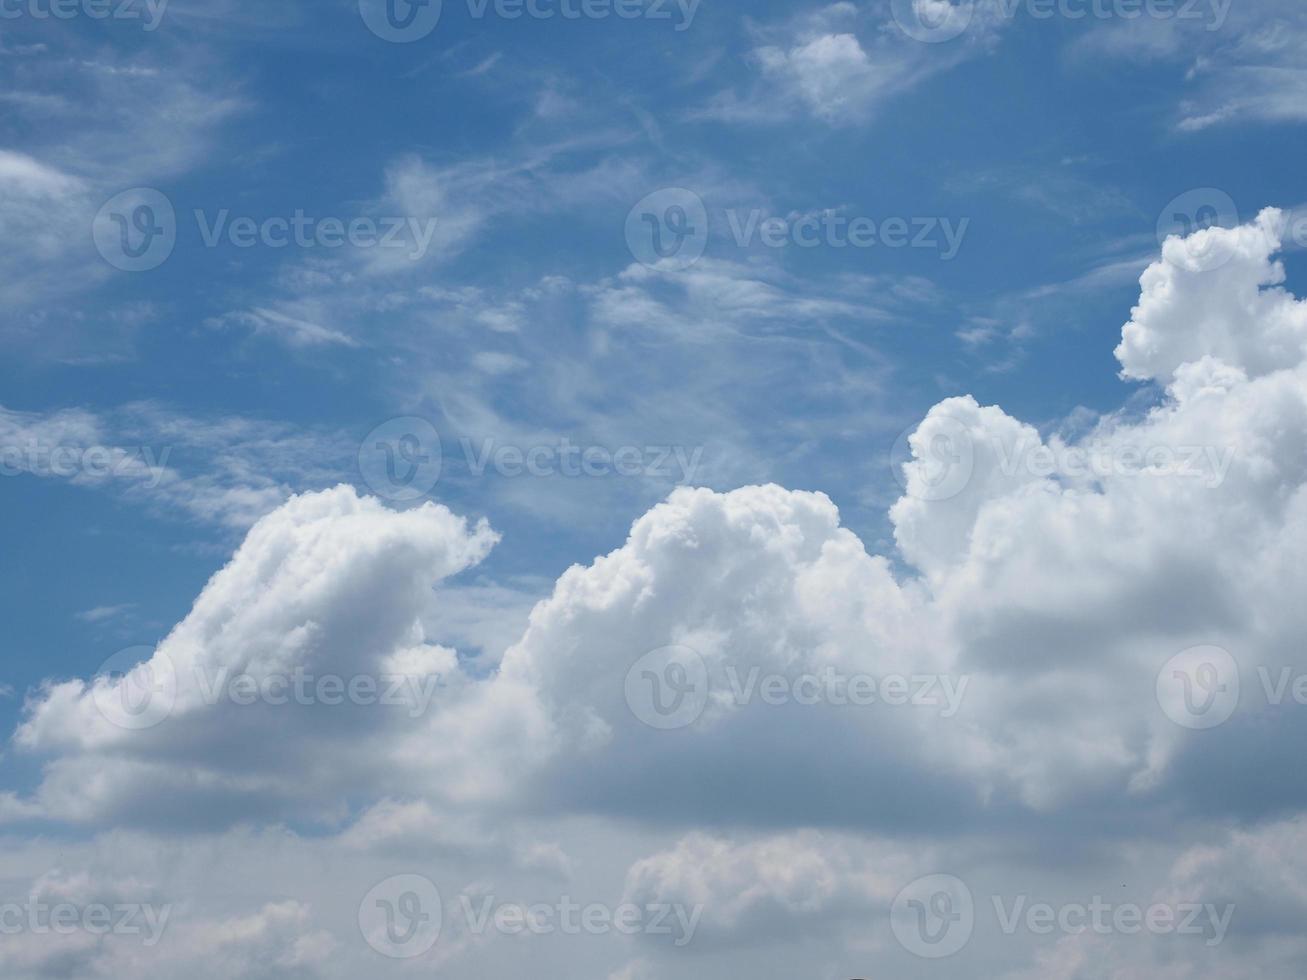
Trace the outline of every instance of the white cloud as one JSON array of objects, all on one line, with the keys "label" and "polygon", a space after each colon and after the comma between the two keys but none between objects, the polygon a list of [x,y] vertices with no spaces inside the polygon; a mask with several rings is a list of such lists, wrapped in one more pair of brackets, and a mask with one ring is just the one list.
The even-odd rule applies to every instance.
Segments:
[{"label": "white cloud", "polygon": [[0,149],[0,207],[5,217],[5,238],[0,244],[0,301],[6,314],[0,324],[0,346],[29,358],[77,363],[133,357],[137,330],[127,322],[131,309],[102,304],[82,308],[76,300],[117,273],[96,253],[89,229],[99,208],[114,196],[133,187],[158,187],[204,160],[220,127],[247,107],[235,84],[202,43],[149,44],[137,56],[111,52],[74,31],[61,31],[56,44],[32,46],[19,58],[0,57],[0,84],[5,90],[9,145]]},{"label": "white cloud", "polygon": [[[1268,211],[1251,225],[1169,243],[1141,279],[1143,295],[1125,331],[1119,360],[1128,375],[1167,385],[1161,401],[1144,415],[1106,415],[1073,440],[1040,431],[967,396],[938,404],[910,439],[906,494],[891,513],[906,570],[867,552],[826,495],[767,485],[720,493],[683,487],[635,522],[620,548],[564,573],[488,676],[424,628],[441,597],[431,586],[479,562],[498,536],[433,504],[397,513],[346,488],[296,497],[260,521],[155,653],[180,668],[176,710],[155,729],[128,732],[106,722],[86,681],[54,682],[32,696],[16,741],[47,764],[33,796],[4,800],[7,817],[168,827],[301,820],[344,830],[351,854],[407,854],[426,843],[507,874],[585,877],[584,852],[512,824],[548,816],[597,823],[580,836],[629,855],[644,825],[677,836],[627,860],[626,896],[707,904],[702,961],[677,976],[709,976],[712,951],[794,921],[881,917],[869,950],[884,949],[883,906],[906,874],[933,869],[903,860],[905,835],[948,842],[938,856],[985,886],[987,853],[1026,833],[1050,854],[1069,846],[1109,847],[1129,833],[1147,855],[1149,894],[1250,904],[1257,926],[1212,954],[1170,948],[1152,973],[1150,954],[1123,942],[1037,942],[1004,946],[1003,968],[1062,975],[1288,977],[1292,944],[1273,912],[1301,904],[1295,880],[1273,872],[1302,834],[1293,822],[1194,851],[1167,872],[1167,856],[1239,818],[1264,824],[1307,807],[1307,790],[1294,754],[1304,732],[1299,712],[1258,692],[1258,665],[1304,671],[1301,555],[1307,540],[1307,324],[1275,261],[1277,215]],[[343,674],[389,670],[445,680],[427,712],[207,705],[192,669],[247,671],[257,678],[300,667]],[[739,675],[753,669],[780,675],[940,676],[968,682],[953,715],[930,705],[769,704],[736,696]],[[1167,717],[1155,694],[1159,671],[1175,653],[1201,643],[1223,646],[1242,669],[1245,696],[1222,729],[1195,733]],[[643,653],[671,643],[698,650],[712,687],[700,718],[677,732],[643,724],[627,700],[626,673]],[[505,947],[454,931],[449,962],[468,969]],[[626,946],[603,968],[663,971],[660,952],[634,959]],[[970,478],[941,495],[936,466],[968,462]],[[1216,450],[1184,460],[1193,474],[1166,468],[1150,450]],[[1071,466],[1074,453],[1091,449],[1129,467]],[[451,894],[482,895],[492,886],[463,874]],[[1179,811],[1188,817],[1178,843],[1163,844]],[[1229,261],[1200,269],[1191,258],[1216,251]],[[272,915],[310,932],[298,914]]]},{"label": "white cloud", "polygon": [[854,35],[848,34],[832,34],[819,37],[788,50],[772,47],[758,48],[755,55],[764,73],[793,88],[805,105],[818,117],[828,122],[862,113],[897,77],[891,69],[877,67]]},{"label": "white cloud", "polygon": [[[217,329],[233,325],[248,327],[255,334],[264,334],[280,340],[291,348],[312,348],[336,345],[355,348],[360,345],[345,333],[300,315],[304,303],[288,305],[293,312],[261,307],[229,313],[209,320],[207,324]],[[325,311],[318,309],[309,309],[302,312],[319,318]]]},{"label": "white cloud", "polygon": [[1251,0],[1244,2],[1216,1],[1176,6],[1170,16],[1104,19],[1071,46],[1072,55],[1087,63],[1106,57],[1126,59],[1152,66],[1169,61],[1184,69],[1184,96],[1176,108],[1175,127],[1182,132],[1197,132],[1217,125],[1262,124],[1299,124],[1307,120],[1307,71],[1302,58],[1307,21],[1297,0]]},{"label": "white cloud", "polygon": [[[950,44],[926,44],[908,35],[892,18],[889,3],[873,5],[865,11],[853,3],[839,2],[810,10],[779,23],[749,24],[754,46],[749,55],[758,77],[749,84],[720,91],[690,117],[742,123],[780,123],[796,118],[814,117],[831,126],[864,124],[889,99],[987,49],[1000,21],[983,5]],[[964,5],[947,17],[964,17]],[[928,10],[929,17],[939,17],[940,11]]]},{"label": "white cloud", "polygon": [[[192,800],[179,806],[199,819],[213,818],[199,800],[241,800],[250,808],[286,807],[323,820],[331,816],[330,796],[374,782],[405,788],[399,771],[420,761],[400,762],[412,743],[395,744],[395,720],[420,718],[417,708],[437,694],[457,693],[460,673],[453,651],[425,643],[418,620],[433,584],[481,560],[497,538],[484,524],[473,528],[434,503],[397,514],[343,486],[331,492],[296,497],[257,524],[231,562],[208,583],[191,612],[158,647],[149,663],[124,679],[54,683],[44,690],[17,735],[17,743],[37,753],[73,753],[51,765],[40,797],[49,817],[95,821],[115,812],[150,821],[153,793],[164,785]],[[316,678],[369,676],[379,685],[395,675],[446,683],[454,692],[404,689],[405,703],[339,706],[325,731],[322,703],[286,705],[305,722],[298,746],[283,727],[289,715],[265,703],[247,706],[227,695],[233,678],[244,673],[258,680],[291,676],[297,667],[306,670],[316,691]],[[117,715],[103,711],[104,699],[153,669],[153,678],[176,677],[161,704],[168,715],[157,727],[141,731],[120,726]],[[384,751],[399,768],[374,766],[374,752]],[[270,738],[281,746],[275,759],[260,756]],[[336,755],[326,768],[310,761]],[[306,781],[302,764],[319,771]]]},{"label": "white cloud", "polygon": [[885,910],[902,884],[916,876],[918,866],[891,847],[870,847],[864,842],[809,831],[741,843],[727,838],[693,834],[679,841],[675,847],[635,862],[627,873],[624,900],[641,904],[656,902],[703,908],[702,930],[714,946],[759,945],[836,934],[861,920],[864,924]]},{"label": "white cloud", "polygon": [[96,412],[72,408],[48,413],[20,412],[0,406],[0,477],[62,479],[80,487],[103,489],[167,515],[243,531],[259,518],[283,503],[295,489],[334,485],[354,463],[358,445],[339,433],[294,431],[284,423],[237,417],[198,419],[147,401]]},{"label": "white cloud", "polygon": [[1279,211],[1267,208],[1253,223],[1235,230],[1207,229],[1185,239],[1173,236],[1164,244],[1161,262],[1151,265],[1141,280],[1142,294],[1116,352],[1126,377],[1167,383],[1182,365],[1194,365],[1208,356],[1254,377],[1300,365],[1307,350],[1307,305],[1284,290],[1285,269],[1271,257],[1280,250],[1285,221]]},{"label": "white cloud", "polygon": [[[1076,442],[1044,437],[1000,410],[961,397],[938,404],[912,438],[906,494],[890,512],[901,553],[923,577],[898,579],[886,559],[868,554],[824,495],[753,486],[728,493],[683,489],[635,523],[623,548],[564,575],[489,680],[464,679],[451,652],[427,649],[457,686],[422,723],[393,722],[432,743],[412,778],[446,801],[490,801],[530,791],[514,781],[537,777],[584,810],[663,806],[675,820],[687,801],[661,781],[692,783],[730,765],[763,782],[779,766],[810,760],[796,779],[807,787],[779,813],[762,812],[747,792],[710,799],[723,815],[752,820],[896,821],[927,801],[946,800],[978,821],[997,800],[1047,813],[1072,805],[1117,805],[1125,793],[1145,812],[1171,794],[1197,792],[1185,770],[1190,745],[1152,700],[1156,670],[1181,648],[1209,641],[1229,648],[1244,666],[1297,655],[1247,631],[1251,610],[1279,608],[1293,582],[1272,577],[1307,528],[1302,419],[1307,416],[1300,304],[1285,292],[1259,288],[1277,279],[1273,213],[1251,226],[1206,232],[1236,257],[1206,273],[1188,267],[1183,243],[1172,240],[1142,278],[1145,294],[1126,333],[1121,362],[1133,375],[1174,377],[1166,401],[1140,420],[1106,417]],[[427,520],[440,529],[428,547],[469,534],[440,509],[397,514],[338,490],[299,498],[263,521],[162,647],[179,663],[262,670],[304,662],[339,666],[347,649],[374,666],[424,641],[409,632],[428,600],[413,587],[473,561],[491,538],[484,528],[453,548],[466,558],[421,570],[435,555],[384,531]],[[939,674],[971,684],[956,718],[925,710],[799,712],[793,730],[765,705],[730,702],[731,670]],[[79,818],[124,804],[123,785],[165,786],[172,779],[151,738],[129,738],[99,720],[80,681],[43,694],[19,735],[29,749],[90,752],[115,749],[115,781],[78,799]],[[622,699],[625,670],[644,652],[671,643],[691,645],[706,659],[716,694],[699,724],[685,735],[698,747],[696,766],[683,766],[678,742],[646,731]],[[386,561],[411,589],[374,606],[337,604]],[[950,454],[966,448],[969,480],[945,499],[933,499],[931,477],[941,445]],[[207,790],[278,798],[273,807],[305,801],[230,767]],[[87,767],[75,754],[53,765],[43,794],[57,807]],[[330,541],[341,572],[310,591],[295,572]],[[1073,469],[1066,460],[1093,447],[1113,461],[1139,457],[1133,468]],[[805,809],[839,767],[862,789]],[[176,724],[209,726],[195,690],[183,690]],[[243,610],[219,641],[204,624],[231,608]],[[870,787],[897,779],[899,799],[890,807]],[[385,725],[406,768],[418,753]],[[1172,455],[1171,472],[1146,454],[1160,448]],[[1275,620],[1287,635],[1296,619],[1283,612]],[[331,793],[336,779],[305,791]],[[376,525],[362,542],[353,528]],[[402,557],[382,557],[389,540]]]}]

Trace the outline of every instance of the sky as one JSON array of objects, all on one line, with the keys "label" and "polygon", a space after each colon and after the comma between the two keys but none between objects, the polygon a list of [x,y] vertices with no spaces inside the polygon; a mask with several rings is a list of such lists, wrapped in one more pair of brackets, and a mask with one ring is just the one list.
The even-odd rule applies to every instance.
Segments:
[{"label": "sky", "polygon": [[989,977],[1076,980],[1299,978],[1307,958],[1307,791],[1298,750],[1307,734],[1302,554],[1307,542],[1307,138],[1307,12],[1297,0],[736,0],[0,0],[0,724],[0,964],[6,977],[592,977],[604,980]]}]

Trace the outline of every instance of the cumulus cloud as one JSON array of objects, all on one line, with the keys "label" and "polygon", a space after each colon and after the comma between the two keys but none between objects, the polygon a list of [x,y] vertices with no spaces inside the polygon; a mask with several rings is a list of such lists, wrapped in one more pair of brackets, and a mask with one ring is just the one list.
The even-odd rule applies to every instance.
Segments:
[{"label": "cumulus cloud", "polygon": [[836,933],[858,919],[869,922],[874,911],[884,911],[904,881],[911,880],[913,863],[888,847],[868,848],[865,843],[808,832],[741,842],[698,834],[687,836],[670,849],[635,862],[627,873],[624,900],[640,903],[660,902],[704,909],[704,937],[714,945],[774,943],[819,933]]},{"label": "cumulus cloud", "polygon": [[[465,802],[517,795],[544,805],[624,813],[655,807],[688,821],[692,786],[696,812],[725,820],[896,824],[926,809],[943,820],[984,822],[1009,804],[1042,813],[1069,806],[1164,808],[1173,793],[1202,792],[1184,766],[1195,744],[1160,710],[1153,691],[1157,670],[1178,651],[1204,642],[1226,647],[1247,670],[1298,656],[1275,645],[1297,622],[1285,608],[1292,580],[1273,577],[1304,532],[1304,320],[1299,302],[1281,288],[1274,211],[1246,227],[1202,231],[1229,260],[1215,268],[1194,268],[1190,244],[1172,239],[1142,277],[1143,295],[1118,351],[1126,373],[1170,382],[1164,402],[1140,419],[1108,416],[1077,442],[1065,442],[964,396],[940,403],[910,438],[904,496],[890,512],[900,552],[917,574],[903,577],[846,529],[828,497],[769,486],[722,492],[682,489],[637,521],[621,549],[564,575],[490,679],[465,678],[455,653],[413,633],[432,582],[476,561],[495,536],[435,507],[397,515],[344,489],[297,499],[262,522],[159,650],[182,671],[232,672],[384,666],[408,657],[416,673],[439,674],[455,685],[422,720],[363,721],[352,735],[387,733],[389,756],[442,799]],[[110,753],[114,776],[99,793],[78,793],[79,818],[123,806],[123,785],[168,786],[170,755],[209,752],[219,717],[184,679],[167,736],[122,731],[95,712],[94,689],[80,680],[52,686],[35,700],[17,739],[27,750],[58,753],[42,792],[54,807]],[[709,695],[694,725],[669,737],[640,722],[623,689],[627,671],[647,651],[674,644],[691,648],[704,661]],[[743,689],[751,676],[919,677],[925,703],[868,710],[763,704]],[[192,790],[264,800],[339,791],[349,767],[316,776],[293,795],[247,761],[251,746],[287,716],[250,710],[242,733],[223,734],[227,760]],[[790,766],[802,791],[780,804],[754,796]],[[1287,713],[1258,720],[1255,704],[1230,730],[1250,739],[1256,723],[1286,733]],[[497,760],[489,769],[466,761],[479,752]],[[309,743],[285,759],[310,763]]]},{"label": "cumulus cloud", "polygon": [[178,899],[168,882],[126,871],[124,863],[108,857],[107,853],[89,855],[91,870],[71,871],[62,866],[41,873],[18,890],[6,887],[3,894],[5,942],[0,947],[0,967],[17,980],[43,980],[60,977],[114,977],[127,975],[159,979],[183,974],[194,977],[291,978],[309,980],[323,976],[321,970],[339,944],[329,933],[314,927],[311,907],[295,900],[273,901],[243,912],[217,913],[199,908],[193,898]]},{"label": "cumulus cloud", "polygon": [[[434,584],[480,561],[498,538],[484,522],[474,527],[435,504],[395,513],[343,486],[324,493],[299,496],[256,524],[229,564],[209,582],[188,614],[140,665],[118,664],[119,675],[52,683],[37,696],[15,739],[27,751],[56,755],[39,796],[49,816],[77,821],[127,817],[148,823],[189,813],[202,820],[230,820],[235,812],[264,813],[306,805],[308,814],[322,818],[340,796],[398,776],[396,768],[375,765],[378,752],[403,767],[393,744],[396,724],[419,718],[444,683],[456,687],[461,674],[454,651],[425,641],[419,619]],[[325,677],[347,685],[362,677],[369,683],[365,705],[319,685]],[[135,716],[127,708],[135,688],[156,699]],[[270,695],[247,704],[237,684],[252,684]],[[170,797],[167,815],[156,808],[156,792]],[[269,756],[262,747],[275,742],[279,751]]]},{"label": "cumulus cloud", "polygon": [[1180,366],[1196,364],[1208,358],[1256,377],[1302,364],[1307,342],[1307,305],[1284,289],[1284,264],[1271,258],[1280,250],[1286,220],[1277,209],[1266,209],[1252,224],[1234,229],[1205,229],[1187,238],[1169,236],[1163,247],[1162,261],[1152,264],[1141,279],[1142,295],[1116,351],[1126,377],[1167,383]]},{"label": "cumulus cloud", "polygon": [[[1073,441],[963,396],[940,402],[907,440],[903,497],[891,511],[901,564],[868,552],[825,494],[758,485],[725,493],[683,487],[635,522],[620,548],[563,574],[494,670],[477,670],[422,626],[441,597],[433,586],[480,562],[498,536],[432,503],[400,513],[345,488],[296,497],[260,521],[149,660],[154,676],[176,676],[170,716],[144,731],[111,723],[103,701],[143,676],[53,682],[31,696],[16,744],[47,762],[41,787],[3,809],[94,825],[118,821],[170,828],[300,819],[347,829],[342,840],[356,854],[409,854],[424,842],[528,873],[572,875],[569,851],[510,833],[495,839],[507,817],[597,819],[608,829],[655,823],[684,837],[632,862],[623,888],[632,900],[671,896],[712,907],[704,921],[723,948],[780,921],[829,919],[883,905],[910,866],[895,845],[869,856],[849,843],[853,834],[952,840],[954,862],[976,862],[965,843],[1028,832],[1065,847],[1093,827],[1099,835],[1163,839],[1182,814],[1185,836],[1239,818],[1258,824],[1287,819],[1307,804],[1307,785],[1292,753],[1304,734],[1301,714],[1264,679],[1304,671],[1300,557],[1307,540],[1307,323],[1277,261],[1279,215],[1269,210],[1249,225],[1170,240],[1141,279],[1142,294],[1117,351],[1125,375],[1160,385],[1153,409],[1105,415]],[[242,672],[258,682],[294,670],[441,679],[425,706],[236,705],[204,696],[213,676]],[[1242,865],[1270,869],[1301,833],[1295,823],[1195,851],[1158,877],[1163,894],[1237,893],[1256,906],[1256,887],[1232,879]],[[1234,671],[1216,677],[1210,693],[1243,687],[1217,732],[1196,730],[1159,691],[1175,655],[1198,646],[1225,650]],[[701,700],[683,725],[660,726],[638,699],[646,653],[675,648],[650,674]],[[1099,955],[1078,942],[1046,944],[1032,961],[1053,975],[1079,976],[1087,963],[1116,963],[1114,977],[1138,968],[1134,948]],[[1286,943],[1269,912],[1251,948]],[[861,706],[848,702],[854,677],[879,695]],[[1298,900],[1288,882],[1262,905]],[[1263,976],[1278,976],[1283,956],[1268,952]],[[1186,975],[1179,960],[1158,975]]]}]

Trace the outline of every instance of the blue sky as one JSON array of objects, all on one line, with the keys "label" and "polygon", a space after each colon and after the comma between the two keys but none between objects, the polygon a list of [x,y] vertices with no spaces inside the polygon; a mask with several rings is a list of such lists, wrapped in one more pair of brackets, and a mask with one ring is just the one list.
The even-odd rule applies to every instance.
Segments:
[{"label": "blue sky", "polygon": [[[452,647],[470,678],[494,675],[510,646],[540,658],[526,619],[566,570],[622,548],[633,524],[681,485],[725,493],[764,484],[827,494],[845,527],[910,591],[953,597],[937,538],[907,506],[917,498],[900,467],[932,450],[905,440],[940,402],[967,394],[1067,445],[1181,400],[1172,373],[1206,353],[1260,376],[1225,348],[1188,352],[1164,368],[1115,349],[1131,317],[1166,361],[1170,333],[1132,309],[1169,233],[1248,225],[1268,206],[1284,211],[1276,250],[1290,294],[1303,284],[1307,21],[1294,0],[990,2],[700,3],[624,7],[636,16],[506,17],[504,5],[445,0],[430,34],[396,43],[376,34],[377,4],[174,0],[99,18],[82,2],[56,18],[46,0],[0,2],[0,257],[0,509],[5,515],[0,723],[12,732],[39,719],[52,682],[91,677],[120,648],[161,643],[261,519],[277,521],[288,498],[346,484],[380,498],[391,517],[437,503],[502,535],[495,549],[442,574],[442,602],[419,613],[429,641]],[[0,790],[25,800],[51,784],[46,744],[0,753]],[[48,799],[21,827],[86,845],[136,818],[63,819]],[[363,790],[275,816],[312,833],[376,801]],[[416,454],[441,465],[414,494],[385,492],[383,442],[407,465]],[[597,789],[562,780],[576,798],[535,800],[554,815],[622,810]],[[155,221],[170,251],[137,272],[122,247]],[[1061,620],[1026,610],[1031,645],[1084,626],[1060,605]],[[602,473],[562,476],[562,442],[598,461]],[[1001,614],[968,606],[948,615],[981,635]],[[1123,630],[1166,631],[1131,607],[1110,602]],[[764,823],[798,832],[822,820],[783,809]],[[651,229],[695,251],[650,259]],[[743,626],[723,610],[696,626],[703,636]],[[926,41],[903,30],[912,17],[943,27]],[[1210,277],[1247,309],[1245,282]],[[41,454],[55,447],[70,461],[56,474]],[[89,447],[106,447],[105,473],[86,461]],[[851,245],[847,230],[860,221],[874,240]],[[845,799],[830,810],[867,817],[862,803]],[[1194,286],[1195,310],[1225,307]],[[614,829],[613,854],[641,848]],[[548,473],[520,473],[533,449]]]}]

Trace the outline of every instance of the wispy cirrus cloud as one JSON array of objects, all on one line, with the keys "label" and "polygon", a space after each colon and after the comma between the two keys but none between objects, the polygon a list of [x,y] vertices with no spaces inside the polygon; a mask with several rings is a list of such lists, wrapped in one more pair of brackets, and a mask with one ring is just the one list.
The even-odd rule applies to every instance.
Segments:
[{"label": "wispy cirrus cloud", "polygon": [[745,58],[755,78],[722,90],[688,114],[689,118],[748,124],[778,124],[797,118],[813,117],[831,126],[849,126],[867,122],[885,102],[911,89],[927,77],[947,70],[989,48],[996,23],[984,6],[957,40],[948,45],[925,43],[908,35],[891,13],[888,4],[862,5],[843,1],[800,13],[782,22],[746,23],[752,47]]}]

